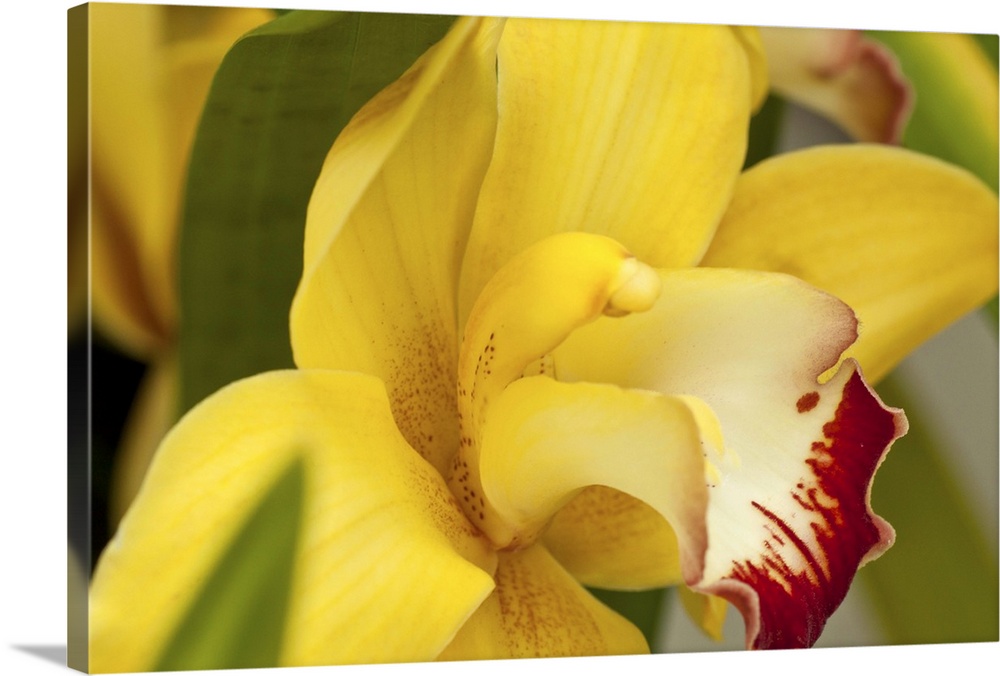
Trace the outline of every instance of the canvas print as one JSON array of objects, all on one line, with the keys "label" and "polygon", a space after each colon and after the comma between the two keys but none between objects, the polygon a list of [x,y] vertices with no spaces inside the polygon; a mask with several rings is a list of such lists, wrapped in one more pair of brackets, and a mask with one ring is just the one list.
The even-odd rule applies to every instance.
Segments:
[{"label": "canvas print", "polygon": [[[92,3],[69,10],[70,244],[70,420],[70,664],[99,673],[639,654],[718,649],[758,650],[916,643],[997,641],[996,358],[998,262],[997,36],[863,30],[139,4]],[[993,381],[984,393],[962,380],[951,400],[961,409],[986,402],[967,482],[937,406],[927,406],[900,368],[941,333],[971,321],[987,328],[986,354],[949,354]]]}]

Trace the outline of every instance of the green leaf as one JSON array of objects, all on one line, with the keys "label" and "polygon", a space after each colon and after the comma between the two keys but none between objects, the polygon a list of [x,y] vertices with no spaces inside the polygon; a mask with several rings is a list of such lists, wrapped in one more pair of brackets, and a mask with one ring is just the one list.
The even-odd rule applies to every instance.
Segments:
[{"label": "green leaf", "polygon": [[1000,36],[993,34],[974,34],[973,37],[993,65],[995,69],[1000,67]]},{"label": "green leaf", "polygon": [[657,647],[660,637],[661,620],[667,599],[665,588],[634,592],[589,588],[588,590],[600,601],[626,618],[641,630],[653,653],[657,652]]},{"label": "green leaf", "polygon": [[989,320],[989,324],[994,332],[994,336],[997,336],[1000,331],[1000,298],[995,297],[984,306],[982,311]]},{"label": "green leaf", "polygon": [[744,171],[764,159],[772,156],[775,152],[786,106],[785,100],[778,95],[770,94],[759,111],[751,118],[748,136],[748,146],[744,166]]},{"label": "green leaf", "polygon": [[306,206],[314,183],[334,139],[354,113],[379,90],[402,74],[428,47],[444,35],[454,18],[433,16],[307,11],[292,11],[254,31],[234,45],[215,77],[197,135],[189,169],[179,259],[179,289],[182,312],[179,336],[181,413],[228,382],[259,372],[293,366],[288,334],[288,311],[300,275]]},{"label": "green leaf", "polygon": [[910,427],[908,434],[897,442],[877,474],[872,498],[874,510],[892,524],[898,534],[895,545],[877,561],[861,569],[856,580],[869,591],[877,614],[891,642],[900,644],[987,641],[998,640],[998,570],[996,557],[945,464],[934,450],[939,444],[932,437],[917,406],[909,402],[904,387],[890,376],[878,388],[884,400],[907,408]]},{"label": "green leaf", "polygon": [[281,475],[257,506],[222,557],[200,593],[186,613],[157,663],[155,671],[269,667],[278,665],[289,598],[302,511],[305,468],[301,458],[297,458]]},{"label": "green leaf", "polygon": [[903,138],[906,147],[930,154],[967,168],[979,177],[996,192],[998,188],[997,73],[995,52],[991,55],[984,51],[983,46],[996,45],[995,40],[977,40],[970,35],[874,31],[871,36],[888,46],[897,56],[903,71],[914,87],[917,95],[914,109]]}]

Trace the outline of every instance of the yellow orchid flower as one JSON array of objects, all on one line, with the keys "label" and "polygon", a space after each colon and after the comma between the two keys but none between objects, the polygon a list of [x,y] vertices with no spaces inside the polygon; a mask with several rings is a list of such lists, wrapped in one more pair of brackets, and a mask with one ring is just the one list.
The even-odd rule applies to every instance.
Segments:
[{"label": "yellow orchid flower", "polygon": [[[92,306],[95,325],[118,349],[151,365],[123,435],[112,497],[112,519],[116,522],[134,495],[154,449],[176,417],[176,368],[173,351],[177,325],[175,255],[187,162],[200,114],[215,72],[228,49],[243,34],[273,18],[273,11],[255,8],[222,8],[93,3],[88,8],[91,108],[91,191],[80,190],[80,205],[90,196]],[[86,185],[86,163],[80,166],[80,183]],[[79,225],[85,228],[86,214],[81,212]],[[81,237],[82,252],[86,252],[86,240]]]},{"label": "yellow orchid flower", "polygon": [[968,173],[911,152],[878,146],[822,148],[775,157],[740,176],[750,112],[763,96],[765,67],[753,32],[722,27],[536,20],[460,19],[446,37],[359,112],[333,145],[317,182],[307,217],[303,274],[289,319],[297,370],[266,373],[231,384],[195,407],[164,439],[138,497],[98,564],[91,591],[91,667],[96,671],[149,670],[246,514],[293,458],[305,465],[304,511],[280,664],[297,665],[643,652],[649,648],[637,629],[594,599],[582,585],[626,589],[682,584],[693,615],[710,630],[717,629],[724,598],[741,610],[748,648],[809,646],[841,601],[857,568],[889,548],[894,532],[868,506],[872,478],[885,453],[907,424],[902,412],[882,405],[858,367],[877,378],[922,340],[997,291],[997,200]]}]

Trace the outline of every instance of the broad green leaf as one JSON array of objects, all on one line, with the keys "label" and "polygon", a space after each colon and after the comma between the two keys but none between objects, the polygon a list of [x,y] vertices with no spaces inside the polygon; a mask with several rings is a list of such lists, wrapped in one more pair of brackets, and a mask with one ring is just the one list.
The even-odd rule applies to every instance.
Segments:
[{"label": "broad green leaf", "polygon": [[1000,67],[1000,36],[993,34],[974,34],[973,37],[995,68]]},{"label": "broad green leaf", "polygon": [[270,667],[278,665],[289,598],[302,510],[305,470],[302,460],[297,458],[282,474],[254,510],[223,556],[183,618],[157,664],[156,670],[212,669]]},{"label": "broad green leaf", "polygon": [[216,75],[198,131],[190,164],[180,245],[179,288],[182,310],[180,336],[181,413],[224,384],[250,374],[293,365],[288,333],[288,310],[300,275],[306,206],[319,169],[337,134],[361,105],[398,76],[447,31],[452,17],[387,14],[292,11],[253,32],[234,45]]},{"label": "broad green leaf", "polygon": [[946,465],[935,450],[940,444],[926,427],[919,409],[908,402],[905,390],[891,375],[878,388],[884,400],[907,408],[910,427],[908,434],[898,441],[877,474],[872,500],[875,511],[888,520],[897,531],[896,543],[883,557],[860,570],[856,581],[868,590],[878,615],[891,642],[900,644],[985,641],[998,640],[998,571],[996,553],[992,551]]}]

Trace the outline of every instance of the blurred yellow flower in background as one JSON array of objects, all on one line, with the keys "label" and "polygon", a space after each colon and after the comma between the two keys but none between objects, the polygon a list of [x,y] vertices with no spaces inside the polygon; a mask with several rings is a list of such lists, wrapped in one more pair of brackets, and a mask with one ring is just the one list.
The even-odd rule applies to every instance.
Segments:
[{"label": "blurred yellow flower in background", "polygon": [[[92,312],[95,331],[129,356],[149,365],[123,437],[113,485],[111,520],[115,524],[133,497],[155,447],[176,417],[177,378],[174,349],[179,311],[177,305],[176,254],[188,160],[202,108],[218,65],[237,38],[274,17],[270,9],[94,3],[89,5],[90,143],[90,223]],[[70,251],[86,251],[86,240],[78,237]],[[77,191],[75,204],[86,204],[86,192]],[[75,232],[86,230],[82,219]],[[77,209],[78,218],[84,219],[86,213]]]}]

